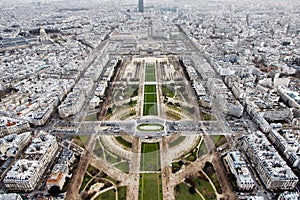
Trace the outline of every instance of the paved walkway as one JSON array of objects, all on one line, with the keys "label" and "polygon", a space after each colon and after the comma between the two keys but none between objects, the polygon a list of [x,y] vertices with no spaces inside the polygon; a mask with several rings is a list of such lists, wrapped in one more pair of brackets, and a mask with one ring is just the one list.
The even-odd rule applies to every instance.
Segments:
[{"label": "paved walkway", "polygon": [[81,157],[81,158],[72,178],[72,181],[67,192],[66,199],[67,200],[81,199],[80,195],[79,194],[79,189],[83,180],[85,173],[82,173],[86,171],[91,157],[91,153],[95,147],[96,139],[95,135],[91,135],[88,144],[84,153]]},{"label": "paved walkway", "polygon": [[172,172],[171,164],[172,160],[169,154],[170,153],[169,146],[169,142],[168,138],[164,137],[163,136],[161,143],[160,141],[161,157],[160,155],[161,161],[162,185],[163,199],[166,200],[171,200],[175,199],[173,188],[174,187],[170,187],[171,180],[170,179]]},{"label": "paved walkway", "polygon": [[140,170],[141,148],[141,143],[139,137],[134,137],[133,141],[132,142],[132,148],[133,156],[130,162],[129,175],[130,179],[127,182],[127,195],[126,199],[133,200],[138,200],[139,194],[139,179],[140,173],[139,175]]}]

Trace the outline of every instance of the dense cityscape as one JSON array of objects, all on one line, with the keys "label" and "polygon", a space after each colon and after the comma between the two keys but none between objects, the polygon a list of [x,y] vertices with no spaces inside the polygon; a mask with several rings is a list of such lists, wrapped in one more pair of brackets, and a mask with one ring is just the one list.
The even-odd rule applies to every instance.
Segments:
[{"label": "dense cityscape", "polygon": [[230,0],[193,1],[119,0],[114,1],[102,0],[46,0],[42,1],[34,0],[14,1],[0,0],[0,193],[0,200],[45,199],[90,200],[214,200],[248,199],[253,200],[299,200],[300,193],[300,1],[287,0],[283,2],[267,0],[262,1]]}]

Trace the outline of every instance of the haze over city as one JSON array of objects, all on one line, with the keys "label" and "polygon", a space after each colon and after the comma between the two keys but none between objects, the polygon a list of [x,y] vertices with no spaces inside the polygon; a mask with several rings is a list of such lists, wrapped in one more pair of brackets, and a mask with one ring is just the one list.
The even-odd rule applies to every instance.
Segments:
[{"label": "haze over city", "polygon": [[299,200],[300,150],[300,2],[296,1],[196,0],[159,1],[155,0],[93,0],[89,1],[77,0],[0,0],[0,200],[45,199],[88,200],[224,200],[243,199],[272,200]]}]

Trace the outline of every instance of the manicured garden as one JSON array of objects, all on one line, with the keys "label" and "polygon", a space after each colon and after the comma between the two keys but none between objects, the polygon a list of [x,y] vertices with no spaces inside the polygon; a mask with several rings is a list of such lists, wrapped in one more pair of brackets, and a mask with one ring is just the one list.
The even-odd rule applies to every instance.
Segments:
[{"label": "manicured garden", "polygon": [[202,178],[199,177],[195,179],[196,185],[196,189],[204,196],[206,200],[214,200],[216,199],[216,195],[210,183],[206,178],[202,177]]},{"label": "manicured garden", "polygon": [[143,114],[144,116],[149,115],[158,115],[157,108],[157,103],[146,103],[148,104],[144,104],[143,109]]},{"label": "manicured garden", "polygon": [[189,184],[189,185],[195,189],[197,189],[203,196],[206,200],[214,200],[216,199],[216,195],[213,188],[210,183],[209,181],[201,171],[200,170],[197,174],[186,177],[185,182]]},{"label": "manicured garden", "polygon": [[144,88],[144,93],[156,93],[156,85],[145,85]]},{"label": "manicured garden", "polygon": [[120,136],[114,138],[118,141],[116,142],[118,142],[125,147],[130,148],[132,148],[132,143],[131,143],[124,139]]},{"label": "manicured garden", "polygon": [[[156,85],[145,85],[144,88],[144,98],[143,115],[158,115],[157,108],[157,100],[156,89]],[[155,73],[155,64],[153,63],[148,63],[146,64],[145,75],[145,82],[153,82],[156,80]]]},{"label": "manicured garden", "polygon": [[155,64],[153,63],[147,63],[145,73],[145,82],[152,82],[156,81],[155,72]]},{"label": "manicured garden", "polygon": [[141,170],[144,171],[159,171],[160,169],[160,154],[159,143],[142,143],[141,163]]},{"label": "manicured garden", "polygon": [[156,86],[154,85],[145,85],[144,88],[144,102],[143,111],[143,115],[157,115],[157,103]]},{"label": "manicured garden", "polygon": [[159,173],[143,173],[145,174],[140,174],[139,193],[139,199],[142,200],[162,200],[163,198],[162,189],[162,185],[161,174]]},{"label": "manicured garden", "polygon": [[[101,171],[97,168],[89,164],[87,169],[80,188],[80,192],[82,199],[92,199],[92,198],[104,200],[116,200],[114,199],[125,200],[126,198],[126,186],[118,187],[118,181],[109,176],[105,173]],[[122,163],[121,161],[120,164]]]},{"label": "manicured garden", "polygon": [[156,94],[149,94],[145,93],[144,96],[144,101],[146,104],[149,103],[156,103],[157,102],[157,98]]}]

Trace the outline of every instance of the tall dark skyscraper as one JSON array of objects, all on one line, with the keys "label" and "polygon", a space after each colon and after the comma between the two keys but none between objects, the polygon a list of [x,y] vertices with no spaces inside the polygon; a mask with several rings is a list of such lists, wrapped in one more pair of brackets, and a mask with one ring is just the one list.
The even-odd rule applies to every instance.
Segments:
[{"label": "tall dark skyscraper", "polygon": [[144,5],[143,0],[139,0],[139,6],[138,4],[139,12],[144,12]]}]

